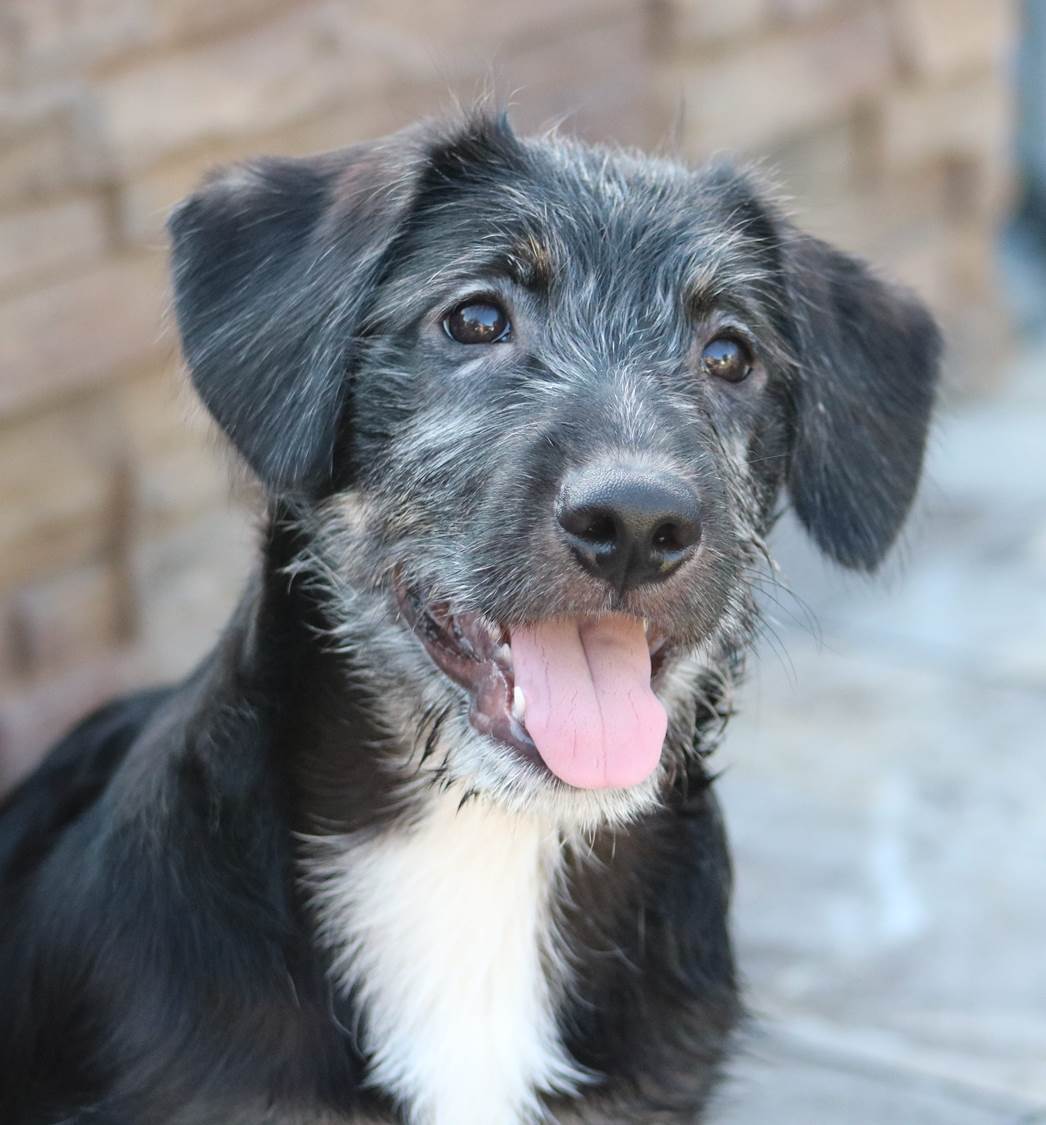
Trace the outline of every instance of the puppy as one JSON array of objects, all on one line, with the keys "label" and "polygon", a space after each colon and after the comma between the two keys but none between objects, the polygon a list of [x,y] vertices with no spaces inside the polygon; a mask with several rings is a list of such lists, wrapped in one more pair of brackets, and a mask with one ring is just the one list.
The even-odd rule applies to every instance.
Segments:
[{"label": "puppy", "polygon": [[683,1123],[702,1117],[741,1010],[728,933],[729,857],[706,766],[757,619],[752,590],[782,491],[821,551],[848,568],[873,570],[896,538],[917,487],[938,366],[938,335],[925,309],[854,260],[797,231],[746,176],[552,138],[519,139],[502,118],[481,112],[310,159],[262,159],[214,174],[171,218],[175,308],[194,388],[269,497],[257,568],[217,647],[183,683],[112,704],[77,727],[8,802],[0,820],[3,927],[0,943],[0,1119],[7,1125],[389,1125]]}]

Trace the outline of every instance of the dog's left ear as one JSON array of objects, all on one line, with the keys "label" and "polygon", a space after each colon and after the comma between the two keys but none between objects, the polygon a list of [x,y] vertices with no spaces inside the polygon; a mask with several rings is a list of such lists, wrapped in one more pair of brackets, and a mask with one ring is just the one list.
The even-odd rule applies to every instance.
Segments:
[{"label": "dog's left ear", "polygon": [[934,401],[941,346],[934,320],[917,298],[876,278],[864,264],[811,237],[796,233],[783,247],[791,308],[790,315],[798,363],[793,393],[796,429],[787,483],[798,518],[822,550],[841,564],[855,569],[874,570],[894,542],[912,504],[920,476],[931,410]]},{"label": "dog's left ear", "polygon": [[329,476],[346,389],[351,349],[382,263],[413,192],[412,164],[420,162],[420,148],[402,135],[311,159],[266,158],[220,171],[177,208],[168,223],[172,244],[175,311],[192,380],[202,400],[241,454],[271,491],[317,490]]}]

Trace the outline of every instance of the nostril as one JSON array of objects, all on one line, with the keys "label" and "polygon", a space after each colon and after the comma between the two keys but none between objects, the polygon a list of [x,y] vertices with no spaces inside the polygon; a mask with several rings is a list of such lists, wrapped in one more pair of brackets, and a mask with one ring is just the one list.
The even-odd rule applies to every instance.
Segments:
[{"label": "nostril", "polygon": [[666,522],[657,527],[652,536],[652,545],[659,550],[670,551],[680,549],[683,545],[680,541],[678,526],[674,523]]},{"label": "nostril", "polygon": [[652,533],[650,543],[655,550],[668,554],[684,551],[695,544],[700,536],[700,524],[695,520],[679,519],[681,520],[667,520],[659,524]]},{"label": "nostril", "polygon": [[576,539],[597,548],[613,547],[619,539],[619,526],[613,514],[605,509],[586,506],[564,508],[559,514],[559,521],[564,530]]},{"label": "nostril", "polygon": [[580,536],[595,544],[604,545],[613,545],[617,539],[617,526],[612,516],[605,513],[597,513],[592,515]]}]

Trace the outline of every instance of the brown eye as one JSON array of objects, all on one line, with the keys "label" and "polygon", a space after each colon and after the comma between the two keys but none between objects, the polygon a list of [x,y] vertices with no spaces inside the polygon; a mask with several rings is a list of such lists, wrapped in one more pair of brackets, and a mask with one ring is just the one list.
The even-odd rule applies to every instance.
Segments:
[{"label": "brown eye", "polygon": [[461,344],[492,344],[507,341],[511,331],[511,325],[505,312],[500,306],[488,301],[475,301],[460,305],[443,319],[444,330],[450,338]]},{"label": "brown eye", "polygon": [[746,345],[736,338],[720,335],[706,344],[701,354],[701,363],[704,373],[734,383],[742,382],[752,370],[752,356]]}]

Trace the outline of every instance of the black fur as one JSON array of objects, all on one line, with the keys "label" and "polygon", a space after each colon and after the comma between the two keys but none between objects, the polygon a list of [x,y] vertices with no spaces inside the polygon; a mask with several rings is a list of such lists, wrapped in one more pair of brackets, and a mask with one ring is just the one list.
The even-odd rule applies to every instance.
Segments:
[{"label": "black fur", "polygon": [[[564,875],[557,906],[575,977],[556,1008],[565,1051],[599,1078],[581,1097],[548,1097],[551,1121],[694,1122],[706,1103],[740,1012],[727,926],[731,867],[704,761],[754,623],[751,587],[781,488],[826,554],[848,566],[873,569],[896,538],[917,484],[936,377],[938,335],[923,307],[844,255],[795,231],[745,175],[723,168],[697,173],[668,162],[551,139],[518,140],[503,120],[482,115],[309,160],[262,160],[214,177],[171,218],[176,306],[187,361],[199,395],[270,494],[259,568],[214,653],[182,684],[111,705],[75,729],[0,813],[0,1120],[7,1125],[172,1125],[406,1121],[390,1092],[370,1087],[357,999],[334,986],[301,870],[299,835],[406,832],[431,792],[447,789],[468,800],[567,809],[573,796],[532,770],[496,765],[469,731],[464,691],[442,677],[400,615],[394,591],[405,588],[506,626],[555,614],[633,613],[648,618],[671,638],[667,674],[692,677],[686,698],[673,696],[663,772],[647,804],[588,807],[582,832],[563,831]],[[705,552],[659,585],[614,595],[576,568],[551,531],[551,509],[565,470],[609,455],[670,468],[701,496]],[[476,366],[438,328],[450,304],[477,288],[510,306],[519,336]],[[742,384],[717,386],[699,372],[700,343],[727,324],[753,342],[754,371]]]},{"label": "black fur", "polygon": [[806,377],[795,383],[796,433],[789,474],[789,486],[798,517],[823,550],[843,565],[870,570],[879,564],[895,539],[910,507],[919,479],[936,384],[925,376],[938,366],[939,340],[928,312],[916,302],[900,300],[859,262],[814,239],[802,236],[792,248],[790,268],[793,299],[806,307],[797,317],[799,358]]}]

